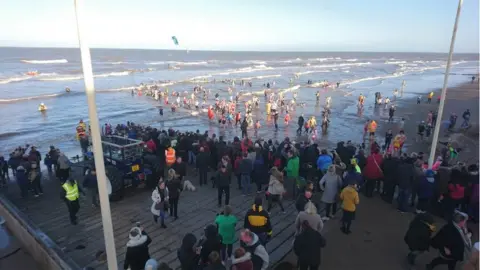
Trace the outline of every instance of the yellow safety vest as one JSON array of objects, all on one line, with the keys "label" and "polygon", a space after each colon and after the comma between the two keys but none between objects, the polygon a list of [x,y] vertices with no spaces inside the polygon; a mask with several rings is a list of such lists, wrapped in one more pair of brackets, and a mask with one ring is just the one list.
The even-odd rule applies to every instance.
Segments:
[{"label": "yellow safety vest", "polygon": [[66,192],[66,194],[65,198],[70,201],[74,201],[78,199],[79,197],[79,192],[78,187],[76,181],[75,183],[72,187],[67,181],[66,183],[62,185],[62,186]]}]

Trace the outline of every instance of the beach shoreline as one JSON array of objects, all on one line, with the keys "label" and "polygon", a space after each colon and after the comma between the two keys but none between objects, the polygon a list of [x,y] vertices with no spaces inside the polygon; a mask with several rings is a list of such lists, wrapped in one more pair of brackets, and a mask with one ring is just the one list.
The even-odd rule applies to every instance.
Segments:
[{"label": "beach shoreline", "polygon": [[[440,129],[439,142],[454,141],[462,150],[459,156],[459,160],[468,160],[469,162],[478,161],[479,157],[478,148],[479,150],[478,134],[479,124],[479,83],[477,79],[475,83],[467,82],[448,88],[442,119],[436,120],[439,124],[449,120],[450,113],[456,113],[458,117],[454,132],[447,134],[443,125]],[[434,95],[431,105],[426,103],[427,99],[426,94],[422,96],[422,100],[421,104],[416,104],[416,98],[404,99],[399,98],[396,102],[396,109],[393,123],[388,123],[388,114],[375,120],[379,120],[378,134],[377,141],[380,145],[384,145],[384,135],[391,128],[394,134],[398,134],[401,118],[405,118],[404,130],[407,137],[404,149],[408,152],[424,152],[426,161],[430,152],[433,134],[433,127],[431,137],[421,142],[416,142],[418,124],[422,121],[426,122],[428,111],[438,111],[438,103],[437,99],[440,94],[442,89],[433,89]],[[466,109],[470,109],[471,115],[470,121],[471,127],[466,132],[462,132],[458,129],[463,121],[462,114]],[[436,154],[438,154],[443,145],[437,144]]]}]

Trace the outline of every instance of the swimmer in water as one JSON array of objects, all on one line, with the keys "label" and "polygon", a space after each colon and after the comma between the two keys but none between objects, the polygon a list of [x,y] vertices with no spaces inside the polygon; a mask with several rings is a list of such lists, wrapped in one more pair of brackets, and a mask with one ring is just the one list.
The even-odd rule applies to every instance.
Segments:
[{"label": "swimmer in water", "polygon": [[70,91],[71,91],[69,87],[66,87],[65,90],[68,94]]},{"label": "swimmer in water", "polygon": [[326,98],[326,102],[325,100],[326,106],[327,108],[330,107],[331,103],[331,97],[330,96]]}]

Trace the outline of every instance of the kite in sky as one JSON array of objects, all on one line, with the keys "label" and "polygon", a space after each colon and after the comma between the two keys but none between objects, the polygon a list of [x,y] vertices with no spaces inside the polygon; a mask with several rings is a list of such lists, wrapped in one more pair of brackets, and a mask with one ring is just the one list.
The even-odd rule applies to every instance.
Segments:
[{"label": "kite in sky", "polygon": [[176,37],[174,36],[172,36],[172,39],[175,45],[178,46],[179,44],[179,43]]}]

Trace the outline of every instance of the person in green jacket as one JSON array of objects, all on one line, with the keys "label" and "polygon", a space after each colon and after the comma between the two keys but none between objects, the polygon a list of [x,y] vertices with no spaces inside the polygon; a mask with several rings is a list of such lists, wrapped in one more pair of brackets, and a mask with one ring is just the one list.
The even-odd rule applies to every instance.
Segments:
[{"label": "person in green jacket", "polygon": [[286,196],[292,199],[295,199],[296,183],[297,180],[299,176],[299,157],[295,154],[293,150],[289,150],[287,154],[288,158],[287,166],[286,166],[285,170],[286,172],[287,180],[285,183],[286,192]]},{"label": "person in green jacket", "polygon": [[222,246],[221,255],[224,262],[226,259],[231,257],[233,244],[236,240],[236,235],[235,237],[236,232],[235,228],[237,223],[237,219],[232,213],[232,208],[228,205],[226,205],[222,213],[216,217],[215,222],[217,225],[219,233],[222,238]]}]

